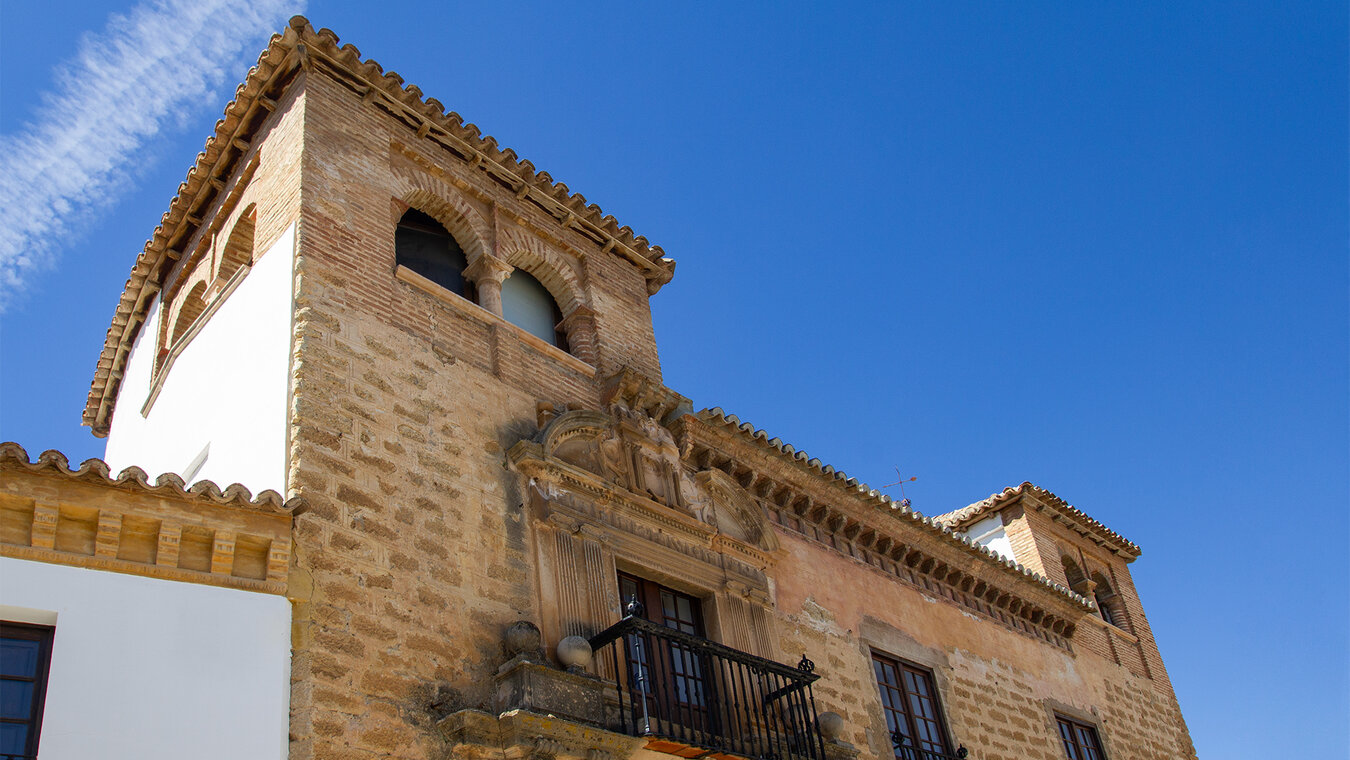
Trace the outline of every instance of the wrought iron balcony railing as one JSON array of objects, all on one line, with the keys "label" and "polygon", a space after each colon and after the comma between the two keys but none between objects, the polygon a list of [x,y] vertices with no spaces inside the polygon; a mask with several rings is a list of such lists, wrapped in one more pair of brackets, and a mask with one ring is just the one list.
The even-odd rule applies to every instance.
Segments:
[{"label": "wrought iron balcony railing", "polygon": [[963,746],[959,747],[954,753],[948,753],[938,750],[914,746],[908,738],[893,732],[891,738],[897,760],[966,760],[969,751]]},{"label": "wrought iron balcony railing", "polygon": [[589,640],[598,663],[602,663],[617,690],[622,731],[631,735],[651,737],[650,747],[676,753],[683,747],[692,747],[759,760],[825,760],[824,743],[817,727],[812,685],[818,679],[812,663],[804,656],[796,668],[742,652],[631,614]]}]

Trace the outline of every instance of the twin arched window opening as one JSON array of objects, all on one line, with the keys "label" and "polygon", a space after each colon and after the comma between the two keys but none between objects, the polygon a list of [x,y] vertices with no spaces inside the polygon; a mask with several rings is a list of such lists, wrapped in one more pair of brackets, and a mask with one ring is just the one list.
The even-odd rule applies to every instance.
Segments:
[{"label": "twin arched window opening", "polygon": [[1080,594],[1092,597],[1097,606],[1100,617],[1106,622],[1123,629],[1127,629],[1122,600],[1112,587],[1109,580],[1100,572],[1094,572],[1090,578],[1073,559],[1063,555],[1061,561],[1066,579],[1071,589]]},{"label": "twin arched window opening", "polygon": [[[474,282],[464,275],[469,263],[466,254],[457,240],[439,221],[421,211],[409,209],[399,221],[395,237],[396,262],[467,300],[480,303]],[[569,350],[566,336],[560,325],[562,318],[560,308],[552,295],[538,279],[525,270],[517,268],[500,284],[501,317],[529,333],[565,351]]]}]

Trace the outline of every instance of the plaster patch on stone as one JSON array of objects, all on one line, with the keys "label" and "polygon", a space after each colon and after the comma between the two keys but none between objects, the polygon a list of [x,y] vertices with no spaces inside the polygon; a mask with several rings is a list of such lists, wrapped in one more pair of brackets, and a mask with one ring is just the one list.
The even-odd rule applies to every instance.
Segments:
[{"label": "plaster patch on stone", "polygon": [[819,632],[839,635],[843,635],[843,630],[837,625],[835,615],[829,610],[817,602],[813,596],[809,596],[802,602],[802,614],[801,621],[808,627]]}]

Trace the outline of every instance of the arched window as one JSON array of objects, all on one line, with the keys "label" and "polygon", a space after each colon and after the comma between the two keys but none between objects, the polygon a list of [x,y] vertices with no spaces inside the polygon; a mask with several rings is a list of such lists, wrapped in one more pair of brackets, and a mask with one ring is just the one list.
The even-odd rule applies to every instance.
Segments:
[{"label": "arched window", "polygon": [[1061,561],[1068,586],[1074,591],[1080,594],[1085,594],[1086,581],[1088,580],[1087,575],[1082,571],[1074,560],[1066,556],[1062,556]]},{"label": "arched window", "polygon": [[206,282],[198,282],[185,297],[181,304],[168,346],[176,345],[205,309],[206,304],[203,298],[206,288]]},{"label": "arched window", "polygon": [[568,347],[565,333],[558,327],[562,317],[559,307],[550,293],[538,279],[522,269],[517,269],[502,283],[501,292],[503,318],[528,332],[566,351]]},{"label": "arched window", "polygon": [[1120,598],[1113,589],[1108,580],[1100,573],[1094,573],[1092,579],[1094,583],[1094,600],[1097,605],[1100,616],[1105,621],[1123,629],[1126,627],[1125,620]]},{"label": "arched window", "polygon": [[457,241],[437,220],[416,209],[409,209],[400,220],[397,228],[395,244],[397,263],[419,274],[449,290],[470,300],[475,300],[472,285],[463,275],[467,264],[466,255]]},{"label": "arched window", "polygon": [[221,255],[217,278],[219,282],[227,282],[240,268],[253,264],[255,228],[254,210],[250,208],[241,215],[226,241]]}]

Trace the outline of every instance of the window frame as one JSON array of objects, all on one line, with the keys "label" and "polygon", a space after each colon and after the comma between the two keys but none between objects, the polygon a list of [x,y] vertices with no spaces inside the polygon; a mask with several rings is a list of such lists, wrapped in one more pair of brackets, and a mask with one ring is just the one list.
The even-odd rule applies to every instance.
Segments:
[{"label": "window frame", "polygon": [[[570,354],[569,336],[563,326],[564,317],[559,303],[556,297],[540,278],[528,269],[518,266],[501,282],[502,294],[502,318],[520,330],[552,345],[556,348]],[[527,279],[533,283],[526,283],[524,287],[533,289],[536,285],[540,295],[547,298],[551,313],[552,328],[552,337],[548,338],[533,332],[520,322],[507,315],[507,300],[506,291],[508,282],[518,275],[523,275],[522,281]]]},{"label": "window frame", "polygon": [[[926,753],[936,752],[943,756],[955,757],[951,733],[948,728],[937,678],[933,670],[922,665],[872,649],[871,654],[872,667],[888,735],[891,739],[893,755],[901,760],[926,757]],[[917,679],[922,679],[929,689],[934,716],[921,719],[936,725],[940,747],[936,750],[922,746],[908,747],[911,751],[908,757],[900,754],[900,747],[895,744],[895,734],[891,730],[891,715],[903,716],[911,736],[919,737],[918,720],[913,713],[909,697],[911,693],[904,683],[904,673],[909,673]],[[897,675],[897,684],[883,683],[878,666],[894,668]],[[887,689],[900,694],[903,711],[897,710],[889,705],[886,696]]]},{"label": "window frame", "polygon": [[[395,265],[407,268],[445,291],[479,306],[476,283],[466,274],[469,268],[468,251],[443,222],[419,208],[410,205],[395,223],[393,232],[394,240]],[[459,288],[441,280],[441,274],[416,266],[412,258],[413,251],[400,246],[400,235],[405,230],[414,234],[436,239],[446,246],[444,251],[437,250],[435,254],[452,259],[451,264],[459,264],[458,259],[463,259],[463,265],[457,269],[453,266],[446,267],[444,272],[452,272],[459,282]],[[432,263],[428,259],[420,263]]]},{"label": "window frame", "polygon": [[34,676],[30,678],[22,676],[0,675],[0,680],[33,682],[34,688],[27,719],[0,718],[0,723],[13,724],[23,723],[29,727],[23,752],[16,757],[37,758],[48,685],[55,630],[54,626],[0,620],[0,638],[33,641],[39,642],[40,648]]},{"label": "window frame", "polygon": [[[1083,720],[1060,712],[1054,712],[1056,735],[1059,739],[1064,756],[1070,760],[1106,760],[1107,756],[1101,738],[1101,734],[1095,724]],[[1081,739],[1085,736],[1092,741],[1092,746],[1084,746]],[[1066,739],[1065,732],[1066,727],[1069,735]]]},{"label": "window frame", "polygon": [[[620,569],[617,573],[620,592],[620,603],[625,609],[630,599],[623,597],[623,585],[625,581],[632,582],[636,587],[639,602],[643,605],[645,619],[704,638],[708,638],[702,607],[704,602],[699,596],[680,591],[645,577]],[[662,595],[668,595],[677,600],[682,598],[689,602],[692,614],[690,620],[677,617],[672,618],[666,614]],[[677,625],[670,625],[673,620]]]}]

